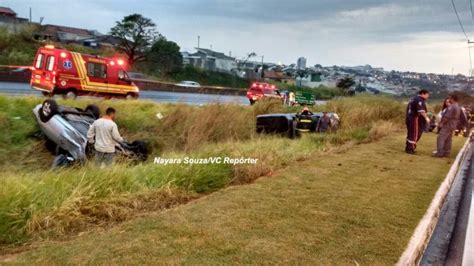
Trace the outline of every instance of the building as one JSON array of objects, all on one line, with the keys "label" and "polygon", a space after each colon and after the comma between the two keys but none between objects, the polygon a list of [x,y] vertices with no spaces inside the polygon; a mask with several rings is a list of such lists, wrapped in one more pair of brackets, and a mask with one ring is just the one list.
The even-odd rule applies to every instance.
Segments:
[{"label": "building", "polygon": [[265,81],[274,81],[284,83],[292,83],[293,81],[292,77],[289,76],[285,73],[281,71],[271,70],[264,70],[264,74],[263,77]]},{"label": "building", "polygon": [[320,73],[304,73],[304,75],[296,77],[295,81],[297,86],[300,86],[312,88],[317,88],[321,86],[330,87],[335,87],[336,85],[336,80],[325,77]]},{"label": "building", "polygon": [[301,58],[298,58],[296,67],[298,68],[296,69],[306,69],[306,63],[307,61],[305,57],[300,57]]},{"label": "building", "polygon": [[92,31],[85,29],[64,26],[47,24],[47,25],[42,26],[37,36],[38,39],[50,40],[58,42],[67,43],[76,42],[96,37],[98,33],[96,31]]},{"label": "building", "polygon": [[93,48],[99,49],[104,48],[115,48],[120,45],[121,41],[121,39],[113,36],[111,35],[100,35],[100,36],[84,39],[78,42],[83,45],[83,46]]},{"label": "building", "polygon": [[209,49],[199,48],[195,48],[198,52],[191,54],[187,52],[182,52],[183,58],[183,63],[191,65],[212,71],[226,72],[230,72],[237,69],[237,63],[235,58],[228,56],[223,53],[214,51]]},{"label": "building", "polygon": [[18,30],[25,26],[29,26],[29,20],[25,18],[23,18],[17,17],[17,13],[15,12],[11,9],[7,7],[0,7],[0,27],[6,27],[9,31],[13,32]]}]

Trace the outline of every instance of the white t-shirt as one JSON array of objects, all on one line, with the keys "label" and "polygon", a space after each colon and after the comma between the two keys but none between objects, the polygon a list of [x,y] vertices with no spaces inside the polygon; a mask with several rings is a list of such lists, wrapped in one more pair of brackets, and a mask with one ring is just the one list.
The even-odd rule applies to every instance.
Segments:
[{"label": "white t-shirt", "polygon": [[116,124],[113,120],[105,118],[101,118],[95,121],[94,121],[88,131],[87,136],[89,143],[94,143],[94,146],[97,151],[107,153],[111,153],[115,152],[115,147],[116,143],[122,142],[123,138],[121,137]]}]

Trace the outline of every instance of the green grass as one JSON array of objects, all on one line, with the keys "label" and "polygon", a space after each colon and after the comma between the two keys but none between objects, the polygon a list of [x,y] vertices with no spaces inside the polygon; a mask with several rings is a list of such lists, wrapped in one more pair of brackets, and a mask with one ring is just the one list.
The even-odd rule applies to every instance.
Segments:
[{"label": "green grass", "polygon": [[[401,254],[419,220],[423,215],[440,183],[447,172],[454,158],[440,159],[429,157],[435,143],[435,134],[424,135],[419,145],[419,155],[411,156],[403,152],[404,134],[398,133],[374,143],[343,147],[312,153],[309,159],[292,163],[285,168],[246,186],[233,186],[182,206],[161,212],[152,213],[106,230],[95,230],[65,242],[45,241],[20,254],[5,256],[8,261],[16,263],[65,264],[116,264],[156,263],[157,259],[163,264],[269,264],[378,265],[393,265]],[[465,139],[456,138],[454,147],[457,151]]]},{"label": "green grass", "polygon": [[[343,98],[316,108],[337,111],[343,120],[342,129],[334,134],[308,136],[297,141],[271,136],[258,136],[254,133],[255,114],[294,111],[274,102],[262,102],[254,106],[221,105],[217,104],[204,106],[162,105],[144,101],[101,101],[97,100],[61,101],[62,104],[84,107],[91,102],[98,104],[103,111],[107,106],[114,106],[118,111],[117,122],[124,136],[129,139],[141,138],[148,141],[153,150],[151,161],[135,166],[120,164],[111,169],[101,170],[89,165],[60,171],[47,170],[52,157],[45,150],[38,137],[31,137],[39,131],[30,112],[34,105],[40,102],[40,98],[14,98],[0,97],[3,102],[0,113],[6,122],[0,131],[8,139],[0,153],[0,164],[4,170],[0,175],[0,244],[16,244],[40,238],[60,237],[80,232],[94,225],[105,225],[126,220],[142,212],[159,208],[168,208],[234,184],[246,184],[290,165],[294,162],[311,158],[315,151],[333,148],[349,142],[361,143],[376,140],[395,130],[402,113],[401,104],[384,98],[367,97]],[[153,156],[170,157],[204,157],[215,156],[250,157],[259,159],[258,165],[186,165],[158,166],[152,164]],[[164,118],[160,120],[156,116],[157,112],[164,113]]]}]

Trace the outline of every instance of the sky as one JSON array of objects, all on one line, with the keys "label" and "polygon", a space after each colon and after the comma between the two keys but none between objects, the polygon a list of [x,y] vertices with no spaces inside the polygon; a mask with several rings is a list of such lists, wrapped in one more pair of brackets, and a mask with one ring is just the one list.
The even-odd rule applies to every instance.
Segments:
[{"label": "sky", "polygon": [[[238,58],[243,58],[253,51],[266,62],[290,64],[302,56],[307,58],[307,65],[320,64],[324,66],[335,65],[351,66],[368,64],[388,70],[410,71],[448,74],[455,73],[468,74],[470,65],[469,52],[466,38],[462,32],[453,9],[451,1],[447,0],[256,0],[98,0],[68,1],[53,0],[0,0],[0,6],[10,7],[21,17],[28,17],[30,6],[32,10],[32,19],[37,22],[43,17],[43,24],[55,24],[96,30],[105,33],[127,14],[138,13],[153,20],[157,25],[158,31],[168,39],[177,42],[183,51],[194,52],[199,34],[201,47],[226,53]],[[455,0],[455,4],[468,37],[474,39],[474,16],[471,12],[469,0]]]}]

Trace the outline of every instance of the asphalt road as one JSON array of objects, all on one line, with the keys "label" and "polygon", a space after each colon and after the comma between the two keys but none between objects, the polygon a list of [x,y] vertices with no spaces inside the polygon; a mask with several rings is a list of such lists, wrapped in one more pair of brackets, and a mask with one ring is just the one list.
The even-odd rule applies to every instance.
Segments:
[{"label": "asphalt road", "polygon": [[[222,103],[249,104],[248,100],[242,96],[218,95],[208,94],[186,93],[167,92],[157,91],[140,91],[140,99],[146,99],[164,103],[180,103],[195,104]],[[40,92],[32,89],[28,83],[0,82],[0,94],[5,94],[14,96],[27,95],[42,96]]]}]

